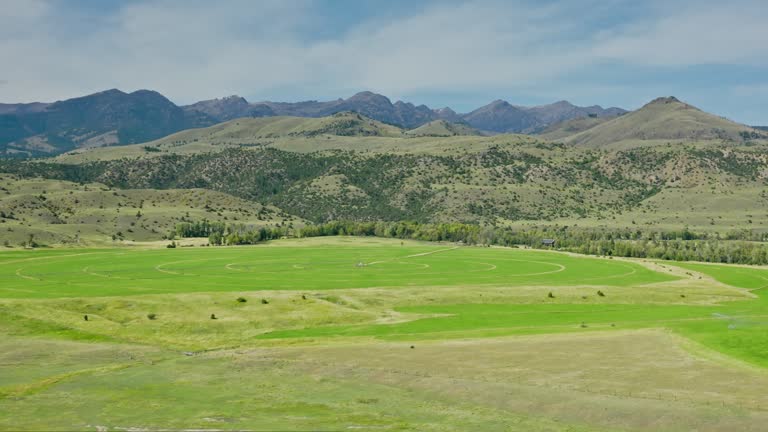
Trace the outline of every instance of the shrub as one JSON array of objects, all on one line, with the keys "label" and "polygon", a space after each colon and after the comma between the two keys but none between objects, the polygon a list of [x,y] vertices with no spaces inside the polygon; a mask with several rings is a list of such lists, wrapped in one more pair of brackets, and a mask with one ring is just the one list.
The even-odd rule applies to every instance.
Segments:
[{"label": "shrub", "polygon": [[210,317],[210,319],[214,320],[218,319],[217,318],[215,314],[211,314]]},{"label": "shrub", "polygon": [[555,298],[554,294],[551,292],[548,293],[548,298]]},{"label": "shrub", "polygon": [[600,290],[597,291],[598,296],[603,297],[605,297],[605,294]]},{"label": "shrub", "polygon": [[263,298],[261,300],[262,305],[263,304],[269,304],[269,301],[267,299]]},{"label": "shrub", "polygon": [[247,299],[243,297],[238,297],[236,300],[237,302],[242,303],[246,303],[247,301]]},{"label": "shrub", "polygon": [[151,320],[155,320],[157,319],[157,315],[154,313],[149,313],[147,316],[148,319]]}]

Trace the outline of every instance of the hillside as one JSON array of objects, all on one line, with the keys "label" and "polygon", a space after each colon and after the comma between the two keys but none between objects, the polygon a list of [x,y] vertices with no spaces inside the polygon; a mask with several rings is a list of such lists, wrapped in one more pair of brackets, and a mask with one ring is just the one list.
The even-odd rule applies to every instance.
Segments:
[{"label": "hillside", "polygon": [[734,142],[740,142],[768,137],[765,133],[754,129],[702,111],[673,97],[665,97],[656,99],[637,110],[571,136],[564,140],[568,143],[596,148],[610,146],[620,146],[629,142],[662,140],[671,141],[689,141],[714,140]]},{"label": "hillside", "polygon": [[152,158],[173,155],[185,156],[204,153],[219,152],[225,149],[245,149],[258,150],[269,148],[305,153],[324,151],[344,151],[367,152],[382,154],[420,154],[437,155],[442,154],[479,153],[499,145],[527,145],[541,143],[540,139],[532,136],[507,134],[491,136],[484,136],[466,125],[438,122],[414,134],[390,125],[384,124],[354,113],[340,113],[333,116],[323,118],[277,117],[238,119],[208,127],[183,131],[151,142],[140,144],[76,150],[57,156],[55,160],[62,163],[73,164],[129,158]]},{"label": "hillside", "polygon": [[406,132],[407,135],[416,136],[451,137],[449,136],[477,136],[482,135],[479,131],[465,124],[448,122],[444,120],[436,120]]},{"label": "hillside", "polygon": [[243,142],[282,137],[298,137],[309,138],[324,135],[364,137],[368,136],[391,137],[401,136],[403,131],[397,127],[380,122],[352,112],[341,112],[328,117],[316,118],[292,117],[285,116],[254,118],[242,118],[223,123],[207,128],[184,131],[161,139],[156,143],[174,143],[179,144],[199,140],[206,140],[212,142],[221,143],[229,139],[235,142]]},{"label": "hillside", "polygon": [[265,206],[237,198],[225,193],[195,188],[183,190],[175,189],[158,190],[146,189],[118,189],[97,183],[79,183],[39,178],[21,179],[13,175],[0,174],[0,226],[3,242],[16,246],[28,241],[31,235],[38,244],[62,243],[86,245],[159,240],[174,229],[176,224],[183,221],[199,221],[204,219],[257,226],[302,225],[302,219],[291,216],[272,206]]},{"label": "hillside", "polygon": [[[401,137],[348,137],[350,148],[315,151],[286,150],[287,145],[299,146],[335,140],[297,137],[276,146],[232,147],[193,153],[148,152],[140,157],[122,157],[63,164],[44,161],[29,163],[6,161],[0,164],[0,170],[27,178],[42,176],[54,179],[95,182],[122,189],[205,189],[227,193],[248,201],[272,205],[289,213],[316,222],[344,219],[365,220],[480,223],[525,226],[556,225],[663,230],[678,230],[687,225],[693,229],[726,233],[739,228],[768,233],[768,197],[764,192],[768,179],[768,145],[757,142],[746,145],[724,145],[720,141],[602,150],[536,141],[521,141],[509,136],[489,137]],[[358,148],[362,139],[420,148],[407,151],[370,151],[371,147]],[[449,147],[456,140],[462,147]]]},{"label": "hillside", "polygon": [[541,138],[549,140],[561,140],[565,138],[587,130],[604,123],[613,119],[612,117],[586,117],[584,118],[579,118],[555,124],[543,130],[537,134]]}]

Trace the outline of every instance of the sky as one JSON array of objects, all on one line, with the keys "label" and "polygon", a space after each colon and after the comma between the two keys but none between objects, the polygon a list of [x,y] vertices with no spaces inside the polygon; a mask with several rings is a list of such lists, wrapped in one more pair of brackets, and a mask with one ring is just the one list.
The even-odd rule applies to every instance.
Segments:
[{"label": "sky", "polygon": [[500,98],[519,105],[535,105],[567,100],[579,105],[618,106],[632,110],[659,96],[673,95],[705,110],[747,124],[768,125],[768,5],[764,0],[579,0],[433,1],[317,0],[0,0],[0,103],[62,100],[113,88],[129,91],[144,89],[157,90],[179,105],[235,94],[252,101],[331,100],[368,89],[395,99],[466,112]]}]

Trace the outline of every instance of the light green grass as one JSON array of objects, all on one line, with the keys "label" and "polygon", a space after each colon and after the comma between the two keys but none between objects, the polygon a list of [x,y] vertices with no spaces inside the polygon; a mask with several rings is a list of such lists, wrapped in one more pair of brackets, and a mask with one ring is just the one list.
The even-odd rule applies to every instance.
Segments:
[{"label": "light green grass", "polygon": [[43,250],[2,254],[0,269],[0,295],[9,298],[42,298],[225,291],[274,290],[316,290],[381,287],[485,285],[491,286],[522,285],[565,286],[579,284],[618,286],[669,281],[672,277],[656,273],[636,264],[522,250],[476,248],[426,244],[380,248],[329,247],[272,248],[263,246],[218,248],[180,248],[172,250],[80,250],[69,254]]}]

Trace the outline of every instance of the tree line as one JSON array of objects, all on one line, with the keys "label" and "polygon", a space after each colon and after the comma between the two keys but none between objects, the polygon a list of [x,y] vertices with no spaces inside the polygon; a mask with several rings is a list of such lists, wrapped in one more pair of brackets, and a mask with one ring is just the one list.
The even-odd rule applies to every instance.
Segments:
[{"label": "tree line", "polygon": [[201,221],[191,222],[184,222],[176,224],[175,230],[167,238],[172,239],[179,237],[208,237],[209,244],[214,246],[227,245],[244,245],[255,244],[292,235],[291,229],[286,227],[256,227],[251,225],[241,224],[227,224],[223,222],[215,221],[210,221],[206,219]]},{"label": "tree line", "polygon": [[426,241],[462,243],[468,245],[494,245],[511,247],[520,246],[535,248],[549,248],[541,242],[545,239],[555,239],[555,249],[589,255],[645,258],[680,261],[694,261],[761,265],[768,264],[768,247],[763,243],[764,235],[746,230],[733,232],[723,235],[716,233],[699,233],[688,230],[657,232],[637,229],[611,230],[558,226],[526,228],[497,227],[458,223],[422,223],[410,221],[390,222],[371,222],[339,221],[310,225],[299,228],[278,227],[274,228],[249,226],[244,224],[228,224],[203,220],[198,222],[186,222],[178,224],[174,234],[183,237],[208,237],[210,245],[236,245],[255,244],[269,240],[287,237],[368,236]]}]

